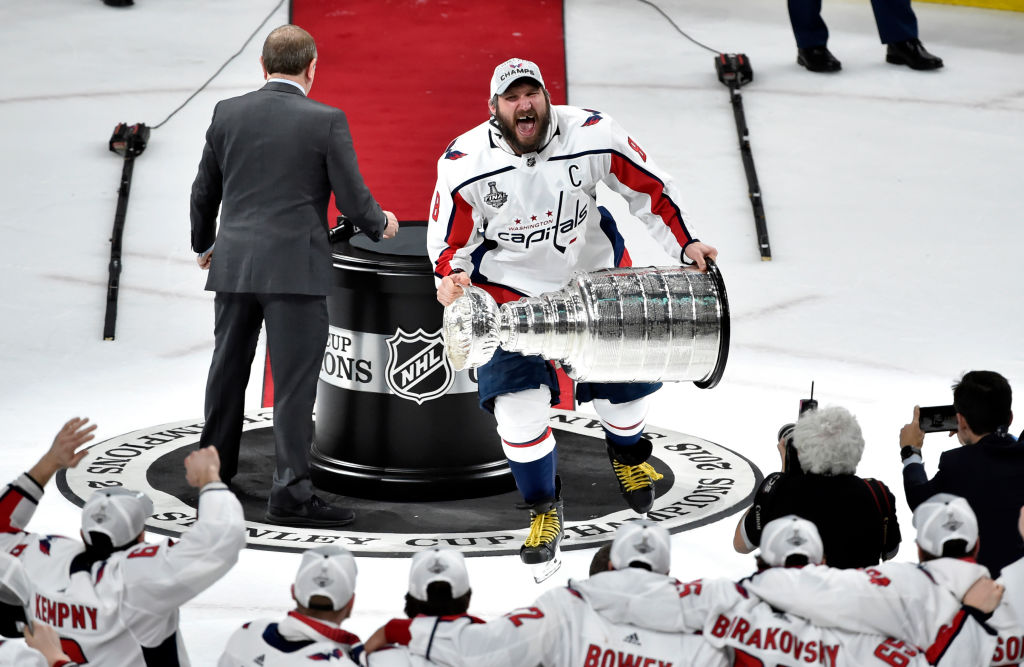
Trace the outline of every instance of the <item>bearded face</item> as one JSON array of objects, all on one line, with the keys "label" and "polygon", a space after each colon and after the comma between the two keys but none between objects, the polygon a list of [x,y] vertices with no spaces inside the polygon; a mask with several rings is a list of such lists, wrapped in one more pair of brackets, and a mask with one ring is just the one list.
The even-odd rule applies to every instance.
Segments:
[{"label": "bearded face", "polygon": [[490,108],[496,123],[504,138],[518,155],[538,150],[547,135],[551,120],[550,104],[545,90],[532,80],[527,80],[510,86],[505,92],[497,96],[496,103],[492,102]]}]

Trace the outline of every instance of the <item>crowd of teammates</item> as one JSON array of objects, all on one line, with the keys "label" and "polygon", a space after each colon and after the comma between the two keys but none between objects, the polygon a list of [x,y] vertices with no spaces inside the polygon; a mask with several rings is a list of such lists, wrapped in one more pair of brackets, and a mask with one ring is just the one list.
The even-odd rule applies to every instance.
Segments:
[{"label": "crowd of teammates", "polygon": [[[829,567],[821,534],[813,522],[791,514],[766,522],[760,535],[756,572],[741,580],[711,579],[682,582],[670,576],[671,538],[663,526],[640,519],[625,523],[594,557],[588,577],[544,592],[533,603],[486,622],[468,613],[472,591],[463,555],[455,549],[432,547],[412,556],[403,617],[387,622],[364,643],[340,626],[354,611],[357,567],[352,553],[336,545],[313,548],[302,554],[291,592],[296,607],[281,618],[249,621],[226,639],[219,667],[269,667],[313,662],[380,667],[480,665],[546,667],[826,665],[831,667],[940,665],[961,667],[1018,664],[1024,657],[1024,557],[1003,565],[998,580],[980,563],[979,518],[966,498],[941,491],[918,503],[912,515],[920,563],[887,562],[858,569]],[[95,428],[84,419],[71,419],[32,468],[6,485],[0,496],[0,635],[26,639],[0,641],[0,666],[190,665],[178,624],[179,607],[215,582],[233,566],[246,541],[241,504],[219,477],[218,451],[210,446],[191,452],[184,461],[187,482],[199,490],[198,519],[179,541],[145,542],[144,525],[154,506],[144,494],[118,488],[97,490],[82,507],[80,540],[26,530],[52,475],[81,461]],[[1024,542],[1024,506],[1005,530]]]}]

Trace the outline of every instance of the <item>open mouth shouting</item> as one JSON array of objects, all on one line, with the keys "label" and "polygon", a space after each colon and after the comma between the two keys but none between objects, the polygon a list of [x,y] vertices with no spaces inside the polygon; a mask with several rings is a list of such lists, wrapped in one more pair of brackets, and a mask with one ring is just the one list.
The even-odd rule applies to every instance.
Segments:
[{"label": "open mouth shouting", "polygon": [[529,112],[517,114],[515,124],[517,134],[524,139],[530,139],[534,137],[538,127],[536,112]]}]

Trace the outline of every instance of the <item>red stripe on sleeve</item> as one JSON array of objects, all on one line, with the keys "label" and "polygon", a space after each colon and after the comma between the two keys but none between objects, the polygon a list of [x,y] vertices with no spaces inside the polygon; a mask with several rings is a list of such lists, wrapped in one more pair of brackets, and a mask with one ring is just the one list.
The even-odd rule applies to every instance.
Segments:
[{"label": "red stripe on sleeve", "polygon": [[411,640],[411,636],[410,627],[412,619],[392,619],[385,624],[385,638],[388,643],[396,643],[404,645],[408,645]]},{"label": "red stripe on sleeve", "polygon": [[936,664],[960,630],[966,618],[966,613],[962,608],[948,625],[944,625],[939,631],[935,641],[926,651],[926,657],[930,664]]},{"label": "red stripe on sleeve", "polygon": [[458,192],[453,195],[454,205],[453,218],[446,239],[447,248],[441,253],[435,265],[435,273],[443,277],[448,275],[452,272],[451,262],[457,251],[465,247],[471,237],[474,226],[472,212],[472,208]]},{"label": "red stripe on sleeve", "polygon": [[612,153],[611,158],[611,173],[625,186],[636,192],[646,194],[650,197],[652,212],[663,220],[664,224],[670,229],[681,248],[692,240],[681,219],[677,207],[664,192],[664,188],[662,183],[637,167],[633,163],[619,155]]},{"label": "red stripe on sleeve", "polygon": [[24,496],[15,489],[9,487],[2,497],[0,497],[0,532],[7,533],[16,533],[21,532],[19,528],[14,526],[11,521],[14,512]]}]

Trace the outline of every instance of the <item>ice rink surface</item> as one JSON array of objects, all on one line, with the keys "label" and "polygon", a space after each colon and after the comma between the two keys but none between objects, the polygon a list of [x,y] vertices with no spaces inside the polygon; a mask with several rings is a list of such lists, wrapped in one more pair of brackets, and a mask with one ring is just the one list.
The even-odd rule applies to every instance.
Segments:
[{"label": "ice rink surface", "polygon": [[[867,0],[825,2],[831,49],[844,65],[839,75],[810,74],[798,66],[783,0],[659,0],[659,4],[691,36],[721,51],[747,53],[756,78],[742,93],[774,251],[771,263],[760,260],[727,90],[715,78],[711,54],[686,40],[651,7],[629,0],[566,0],[568,101],[614,115],[678,182],[699,238],[718,247],[732,307],[733,336],[728,371],[719,387],[704,392],[687,383],[658,392],[648,422],[711,440],[741,452],[767,473],[776,470],[775,430],[793,418],[813,379],[821,405],[842,404],[859,417],[868,445],[858,473],[883,479],[897,494],[904,542],[899,559],[914,559],[910,514],[902,497],[897,435],[914,406],[951,403],[950,384],[966,369],[997,369],[1024,395],[1021,181],[1024,150],[1024,14],[916,3],[922,41],[947,64],[937,73],[886,65]],[[131,10],[110,9],[97,0],[49,0],[0,5],[5,86],[0,102],[3,137],[0,266],[0,379],[4,450],[0,473],[7,480],[31,466],[68,416],[87,415],[99,424],[99,440],[152,425],[202,417],[204,385],[212,347],[213,302],[189,247],[188,195],[214,103],[262,85],[257,58],[266,31],[287,21],[284,7],[215,82],[151,137],[149,148],[137,161],[127,222],[116,342],[101,340],[110,234],[122,161],[107,150],[107,138],[117,121],[158,123],[238,48],[275,3],[249,0],[139,0]],[[182,627],[194,666],[213,665],[228,634],[246,619],[284,614],[298,556],[247,550],[227,577],[182,609]],[[566,552],[562,571],[538,586],[514,556],[470,559],[475,614],[487,618],[525,603],[571,576],[584,576],[593,551]],[[733,516],[720,523],[673,536],[673,574],[682,579],[748,574],[754,560],[732,552]],[[408,561],[361,557],[355,614],[344,626],[365,638],[383,621],[401,613]],[[31,527],[49,533],[78,534],[78,510],[51,485]],[[636,264],[662,264],[666,258],[634,234],[630,236]],[[426,124],[444,112],[443,101],[410,99]],[[951,440],[931,434],[924,454],[930,471]],[[253,382],[246,400],[253,410],[259,406],[259,382]],[[386,40],[387,27],[366,38]]]}]

